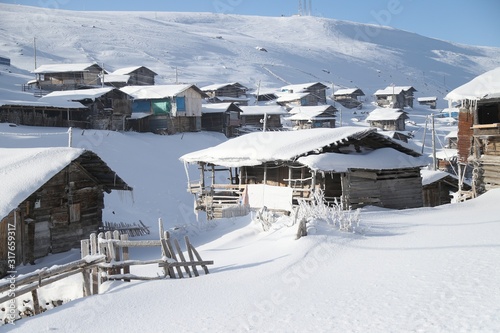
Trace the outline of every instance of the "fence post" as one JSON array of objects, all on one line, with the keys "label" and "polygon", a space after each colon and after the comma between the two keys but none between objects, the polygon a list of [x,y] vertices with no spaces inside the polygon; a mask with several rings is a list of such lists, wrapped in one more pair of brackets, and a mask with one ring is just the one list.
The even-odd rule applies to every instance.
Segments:
[{"label": "fence post", "polygon": [[[122,260],[124,261],[129,260],[129,248],[127,247],[122,247]],[[130,274],[130,265],[129,267],[128,265],[123,267],[123,274]],[[128,234],[122,234],[121,236],[120,234],[120,239],[126,241],[129,239]],[[129,282],[132,280],[128,279],[124,279],[125,282]]]},{"label": "fence post", "polygon": [[[92,280],[92,295],[95,295],[99,293],[99,282],[98,271],[98,267],[94,266],[91,270]],[[98,254],[97,235],[93,232],[90,236],[90,254],[92,255],[96,255]]]},{"label": "fence post", "polygon": [[[91,293],[91,270],[89,269],[85,269],[82,271],[83,279],[83,296],[85,297],[90,295]],[[81,240],[81,257],[82,259],[89,255],[89,244],[90,240],[88,239],[83,239],[85,240]]]}]

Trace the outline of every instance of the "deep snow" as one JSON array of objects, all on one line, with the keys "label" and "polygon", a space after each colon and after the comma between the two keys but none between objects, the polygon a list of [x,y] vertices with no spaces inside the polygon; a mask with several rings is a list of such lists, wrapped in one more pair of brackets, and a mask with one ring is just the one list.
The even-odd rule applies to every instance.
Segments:
[{"label": "deep snow", "polygon": [[[297,226],[287,219],[279,219],[268,232],[252,220],[252,216],[206,222],[202,213],[197,218],[193,211],[193,196],[187,192],[184,165],[178,160],[182,155],[225,142],[226,137],[215,133],[187,133],[170,136],[73,129],[73,146],[93,150],[134,189],[133,195],[114,192],[105,196],[104,220],[115,222],[143,222],[151,227],[152,234],[143,238],[158,238],[157,218],[161,218],[175,237],[188,235],[204,259],[215,261],[210,274],[191,279],[122,283],[106,283],[103,294],[82,299],[78,275],[40,290],[40,300],[61,299],[69,302],[38,316],[0,327],[0,331],[31,332],[84,332],[93,331],[156,332],[170,330],[189,332],[222,332],[245,331],[269,332],[500,332],[500,267],[497,262],[500,255],[498,204],[500,191],[491,191],[479,198],[460,204],[400,211],[372,208],[361,209],[361,221],[354,233],[343,232],[320,220],[309,223],[309,236],[295,240]],[[145,64],[159,74],[158,83],[173,83],[176,67],[182,82],[205,84],[236,81],[248,86],[277,87],[287,84],[318,80],[345,87],[360,86],[368,96],[391,83],[414,85],[419,91],[418,96],[444,96],[447,92],[475,76],[500,65],[500,50],[447,43],[384,27],[374,27],[372,38],[353,40],[366,25],[312,17],[263,18],[201,13],[115,13],[47,11],[28,7],[0,4],[0,27],[4,37],[0,52],[12,58],[13,67],[0,67],[0,100],[36,99],[21,90],[21,85],[31,78],[33,58],[32,37],[37,34],[39,63],[99,61],[112,69]],[[68,143],[67,129],[0,125],[0,146],[8,148],[63,147]],[[429,115],[440,112],[417,106],[409,112],[408,131],[415,135],[414,144],[425,144],[424,155],[430,154],[430,130],[423,136],[423,127]],[[19,274],[79,258],[79,250],[75,250],[37,260],[36,266],[19,266]],[[375,108],[366,103],[364,109],[354,111],[342,110],[342,124],[365,127],[367,113]],[[438,146],[457,125],[452,118],[435,118]],[[159,258],[159,248],[132,251],[131,257],[138,259]],[[133,273],[152,275],[159,273],[158,266],[135,267]],[[257,51],[256,46],[265,47],[269,52]]]}]

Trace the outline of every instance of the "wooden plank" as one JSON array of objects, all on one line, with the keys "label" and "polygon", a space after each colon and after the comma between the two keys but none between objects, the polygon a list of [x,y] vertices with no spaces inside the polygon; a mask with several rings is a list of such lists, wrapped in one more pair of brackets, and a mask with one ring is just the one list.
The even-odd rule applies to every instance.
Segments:
[{"label": "wooden plank", "polygon": [[[87,269],[86,269],[82,271],[83,279],[83,296],[89,296],[91,293],[91,270]],[[90,241],[89,239],[83,239],[85,240],[81,240],[81,254],[82,258],[83,258],[89,255],[90,253],[89,245]]]},{"label": "wooden plank", "polygon": [[[94,266],[91,270],[92,290],[92,295],[95,295],[99,293],[99,283],[98,268]],[[97,255],[98,253],[97,240],[97,235],[93,232],[90,236],[90,255]]]},{"label": "wooden plank", "polygon": [[[177,262],[178,260],[172,245],[171,242],[170,238],[167,238],[166,241],[167,246],[172,255],[172,259],[173,259]],[[175,267],[179,276],[179,278],[183,278],[182,270],[178,267],[179,266]]]},{"label": "wooden plank", "polygon": [[[199,262],[200,261],[204,261],[201,258],[201,257],[197,251],[194,247],[195,246],[190,245],[191,249],[192,249],[193,253]],[[201,265],[205,272],[205,274],[209,274],[209,271],[207,266],[205,265]]]},{"label": "wooden plank", "polygon": [[[188,236],[186,234],[185,238],[185,242],[189,258],[190,262],[194,262],[194,258],[192,250],[192,247],[189,240]],[[198,272],[195,264],[192,264],[192,268],[193,272],[196,277],[200,275],[199,274]]]},{"label": "wooden plank", "polygon": [[[129,248],[127,247],[122,247],[122,260],[125,261],[129,260]],[[125,275],[130,274],[130,266],[128,265],[123,267],[123,274]],[[120,236],[120,240],[128,240],[128,234],[124,234]],[[130,279],[124,279],[125,282],[130,282]]]},{"label": "wooden plank", "polygon": [[36,289],[34,290],[32,290],[31,293],[33,300],[33,304],[34,314],[36,315],[41,313],[39,302],[38,294]]},{"label": "wooden plank", "polygon": [[[174,239],[174,245],[179,255],[181,262],[185,263],[186,261],[177,239]],[[192,277],[191,271],[189,270],[189,266],[187,265],[185,265],[183,266],[186,272],[189,276],[190,277]]]}]

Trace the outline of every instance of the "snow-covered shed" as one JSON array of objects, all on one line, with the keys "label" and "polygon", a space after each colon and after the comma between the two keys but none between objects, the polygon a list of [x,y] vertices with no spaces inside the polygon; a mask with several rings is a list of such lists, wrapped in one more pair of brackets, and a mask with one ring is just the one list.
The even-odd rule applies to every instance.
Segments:
[{"label": "snow-covered shed", "polygon": [[311,105],[326,104],[326,91],[329,87],[320,82],[310,82],[312,83],[293,84],[281,87],[280,91],[292,94],[303,93],[309,93],[311,100],[308,104],[302,104],[303,106],[307,105]]},{"label": "snow-covered shed", "polygon": [[395,86],[391,85],[383,89],[377,90],[374,94],[376,101],[377,105],[381,107],[398,108],[410,107],[413,108],[414,92],[418,92],[415,88],[411,86]]},{"label": "snow-covered shed", "polygon": [[[194,85],[188,84],[173,84],[169,85],[131,86],[120,88],[121,91],[133,97],[132,110],[132,115],[129,120],[129,124],[132,129],[143,132],[168,133],[199,131],[201,129],[202,101],[207,95]],[[143,126],[139,129],[138,122],[140,120]]]},{"label": "snow-covered shed", "polygon": [[[109,87],[102,87],[98,88],[72,90],[54,91],[40,98],[40,101],[46,103],[56,103],[61,101],[66,102],[78,102],[87,108],[88,112],[79,115],[81,123],[79,127],[86,128],[117,130],[125,130],[126,118],[130,116],[131,112],[131,100],[130,96],[115,88]],[[68,120],[71,120],[71,115],[68,113]],[[73,113],[75,117],[78,114]]]},{"label": "snow-covered shed", "polygon": [[104,84],[112,86],[118,88],[128,85],[134,86],[141,85],[155,85],[155,76],[159,74],[144,66],[132,66],[118,69],[108,75],[104,75]]},{"label": "snow-covered shed", "polygon": [[267,130],[278,130],[282,129],[281,117],[288,114],[286,110],[282,107],[278,105],[254,105],[250,106],[240,106],[242,113],[241,115],[242,125],[247,131],[260,130],[264,129]]},{"label": "snow-covered shed", "polygon": [[294,129],[299,129],[320,128],[324,127],[329,128],[334,128],[335,126],[336,114],[337,110],[334,106],[330,105],[320,105],[316,106],[303,106],[295,107],[288,112],[292,115],[286,119],[294,123]]},{"label": "snow-covered shed", "polygon": [[37,88],[45,91],[68,90],[76,89],[97,87],[102,85],[101,76],[107,73],[103,68],[96,63],[65,63],[61,64],[48,64],[39,66],[33,72],[36,76],[36,81],[32,82],[36,84]]},{"label": "snow-covered shed", "polygon": [[333,93],[333,97],[335,101],[339,103],[343,106],[350,109],[355,108],[361,108],[362,103],[359,99],[359,97],[365,96],[364,92],[358,88],[343,88],[337,90]]},{"label": "snow-covered shed", "polygon": [[[102,209],[104,205],[104,192],[108,193],[113,190],[132,190],[99,156],[92,152],[83,149],[58,147],[59,148],[0,148],[0,224],[0,276],[11,259],[17,263],[29,263],[50,253],[63,252],[79,245],[80,240],[88,237],[92,232],[96,232],[102,220]],[[15,251],[7,247],[9,235],[15,239]]]},{"label": "snow-covered shed", "polygon": [[366,120],[370,125],[372,127],[381,128],[379,129],[390,131],[405,131],[405,120],[409,118],[406,111],[405,113],[402,109],[396,108],[378,108],[370,112]]},{"label": "snow-covered shed", "polygon": [[403,143],[379,134],[376,130],[356,127],[343,127],[341,128],[321,128],[296,131],[250,133],[227,141],[217,146],[186,154],[179,159],[187,164],[198,164],[200,171],[200,179],[195,181],[188,180],[188,190],[196,195],[196,203],[197,209],[206,211],[209,218],[227,216],[226,212],[234,213],[234,207],[242,205],[248,197],[256,196],[263,200],[256,200],[269,207],[276,196],[288,197],[290,203],[297,203],[298,199],[310,200],[314,191],[323,189],[327,201],[339,200],[345,207],[360,207],[366,205],[374,205],[398,209],[422,206],[422,183],[419,168],[427,163],[420,158],[419,153]]},{"label": "snow-covered shed", "polygon": [[[423,190],[423,203],[424,207],[432,207],[441,205],[451,203],[453,196],[459,189],[459,180],[457,176],[441,170],[432,170],[422,169],[421,171]],[[466,183],[464,183],[464,189],[470,189],[470,186]]]},{"label": "snow-covered shed", "polygon": [[418,97],[417,100],[420,106],[421,105],[425,105],[430,107],[430,109],[436,109],[437,103],[437,97],[433,96],[428,96],[430,97]]},{"label": "snow-covered shed", "polygon": [[445,98],[451,104],[460,103],[458,125],[457,145],[459,162],[461,169],[473,168],[473,196],[479,195],[490,189],[500,187],[500,66],[480,75],[470,81],[448,93]]},{"label": "snow-covered shed", "polygon": [[237,128],[241,126],[241,116],[242,110],[235,103],[210,103],[202,105],[202,110],[201,129],[205,131],[213,131],[223,133],[228,137],[232,137],[237,135]]}]

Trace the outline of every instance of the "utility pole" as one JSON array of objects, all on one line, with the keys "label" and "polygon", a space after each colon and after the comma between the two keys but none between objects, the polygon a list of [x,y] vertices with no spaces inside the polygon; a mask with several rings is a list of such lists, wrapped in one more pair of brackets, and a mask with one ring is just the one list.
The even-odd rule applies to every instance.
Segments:
[{"label": "utility pole", "polygon": [[436,171],[435,170],[437,169],[436,150],[436,144],[435,142],[436,138],[435,133],[435,125],[434,114],[431,115],[432,125],[432,152],[433,166],[432,170]]}]

